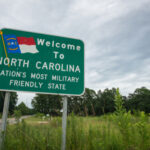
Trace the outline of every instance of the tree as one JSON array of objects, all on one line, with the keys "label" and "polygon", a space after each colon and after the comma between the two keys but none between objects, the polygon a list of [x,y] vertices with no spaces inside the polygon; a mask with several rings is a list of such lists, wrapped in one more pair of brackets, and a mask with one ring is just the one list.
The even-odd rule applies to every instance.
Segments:
[{"label": "tree", "polygon": [[[16,92],[11,92],[10,94],[10,98],[9,109],[9,113],[12,114],[13,114],[14,110],[18,100],[18,96]],[[0,113],[4,112],[3,111],[3,107],[4,103],[5,95],[6,92],[0,91]]]},{"label": "tree", "polygon": [[83,99],[79,96],[72,96],[68,97],[68,109],[67,107],[68,113],[70,113],[74,112],[74,114],[79,115],[84,115],[83,104]]},{"label": "tree", "polygon": [[114,98],[115,100],[116,89],[114,88],[110,89],[109,91],[109,89],[105,89],[103,92],[99,91],[98,96],[99,104],[99,108],[101,111],[101,113],[106,114],[104,113],[114,112],[115,111]]},{"label": "tree", "polygon": [[133,110],[132,111],[134,110],[138,110],[143,111],[147,113],[150,113],[150,90],[144,87],[140,88],[137,88],[134,92],[133,94],[129,94],[128,99],[128,103],[129,109]]},{"label": "tree", "polygon": [[19,122],[20,117],[21,119],[22,114],[20,110],[14,110],[14,116],[17,122],[18,124]]},{"label": "tree", "polygon": [[97,115],[95,113],[95,106],[97,98],[97,95],[95,91],[91,89],[87,88],[86,87],[84,95],[82,96],[84,101],[84,110],[86,115],[90,114],[88,115],[95,115],[93,116]]},{"label": "tree", "polygon": [[94,90],[87,88],[86,87],[84,94],[80,96],[74,96],[68,97],[68,111],[69,113],[73,112],[78,115],[86,115],[84,116],[92,115],[96,115],[95,110],[95,106],[97,98],[96,92]]},{"label": "tree", "polygon": [[117,88],[114,102],[115,102],[115,108],[116,114],[123,114],[125,111],[123,104],[123,99],[121,95],[120,96],[119,88]]},{"label": "tree", "polygon": [[30,115],[31,113],[31,112],[30,108],[27,107],[24,102],[21,102],[17,107],[16,109],[21,112],[22,115]]},{"label": "tree", "polygon": [[33,98],[32,103],[32,105],[36,112],[45,113],[43,114],[57,115],[59,114],[61,107],[61,96],[57,95],[49,95],[39,94],[35,94],[37,95]]}]

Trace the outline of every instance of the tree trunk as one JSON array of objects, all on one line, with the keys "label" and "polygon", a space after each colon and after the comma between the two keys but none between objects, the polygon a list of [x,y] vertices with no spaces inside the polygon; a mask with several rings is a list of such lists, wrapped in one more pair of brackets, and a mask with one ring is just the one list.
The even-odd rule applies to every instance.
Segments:
[{"label": "tree trunk", "polygon": [[95,110],[93,104],[91,104],[92,108],[93,117],[94,116],[96,115]]},{"label": "tree trunk", "polygon": [[88,116],[88,110],[86,106],[84,106],[85,116]]}]

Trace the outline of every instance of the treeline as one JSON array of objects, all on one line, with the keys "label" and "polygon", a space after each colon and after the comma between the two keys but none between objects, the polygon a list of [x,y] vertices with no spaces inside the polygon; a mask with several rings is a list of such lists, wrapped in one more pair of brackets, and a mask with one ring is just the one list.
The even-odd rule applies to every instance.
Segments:
[{"label": "treeline", "polygon": [[[10,98],[9,109],[9,114],[13,114],[16,107],[17,102],[18,100],[18,96],[16,92],[11,92]],[[7,92],[1,91],[0,92],[0,113],[2,113],[3,109],[5,94]]]},{"label": "treeline", "polygon": [[[106,89],[103,91],[99,90],[97,93],[93,90],[86,87],[85,92],[82,96],[72,96],[68,97],[68,113],[72,113],[73,112],[77,115],[86,116],[90,115],[97,116],[105,114],[114,112],[115,110],[115,102],[114,102],[117,89],[115,88],[110,89]],[[150,90],[144,87],[140,88],[138,88],[132,93],[127,96],[121,96],[123,103],[124,108],[128,111],[130,110],[131,112],[138,111],[143,111],[146,113],[150,113]],[[62,96],[58,95],[49,95],[37,94],[32,101],[32,105],[36,113],[37,112],[53,115],[59,115],[61,114],[62,104]]]},{"label": "treeline", "polygon": [[[93,90],[92,89],[86,88],[84,94],[81,96],[68,96],[68,113],[70,113],[74,112],[74,114],[82,116],[89,116],[87,115],[97,116],[109,113],[113,113],[115,110],[115,97],[117,89],[115,88],[110,89],[106,89],[103,91],[99,90],[97,93]],[[23,102],[17,106],[16,106],[18,98],[17,97],[17,93],[15,92],[11,92],[11,98],[10,102],[9,113],[13,114],[15,109],[21,111],[22,115],[28,115],[32,114],[39,113],[54,115],[61,115],[63,102],[62,101],[63,96],[58,95],[54,95],[36,94],[32,101],[32,109],[28,108]],[[121,96],[123,103],[124,108],[128,111],[130,110],[132,112],[143,111],[146,113],[150,113],[150,90],[144,87],[140,88],[138,88],[132,93],[127,96]],[[0,113],[2,113],[4,100],[5,92],[0,92]]]},{"label": "treeline", "polygon": [[[20,103],[17,107],[18,97],[17,92],[10,92],[10,96],[9,111],[9,115],[12,115],[10,116],[14,115],[15,111],[20,111],[20,114],[23,115],[30,115],[35,113],[34,109],[29,108],[23,103],[25,102]],[[0,118],[2,115],[3,109],[5,96],[6,92],[2,91],[0,91]]]}]

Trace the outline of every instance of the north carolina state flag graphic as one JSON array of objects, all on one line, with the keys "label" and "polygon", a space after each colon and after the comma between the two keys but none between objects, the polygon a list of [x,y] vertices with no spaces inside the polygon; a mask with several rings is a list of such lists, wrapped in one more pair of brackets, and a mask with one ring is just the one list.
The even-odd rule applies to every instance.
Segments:
[{"label": "north carolina state flag graphic", "polygon": [[17,40],[22,54],[23,53],[38,53],[38,50],[36,48],[36,44],[33,37],[28,38],[24,37],[17,37]]},{"label": "north carolina state flag graphic", "polygon": [[35,41],[33,37],[28,37],[30,38],[24,37],[17,37],[14,35],[4,35],[4,38],[8,53],[38,53],[39,51],[37,50]]}]

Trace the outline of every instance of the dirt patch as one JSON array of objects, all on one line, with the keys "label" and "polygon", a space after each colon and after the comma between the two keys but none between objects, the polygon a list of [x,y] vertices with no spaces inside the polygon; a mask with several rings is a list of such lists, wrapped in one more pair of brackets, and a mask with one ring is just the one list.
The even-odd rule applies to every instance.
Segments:
[{"label": "dirt patch", "polygon": [[38,124],[48,124],[48,121],[38,121]]}]

